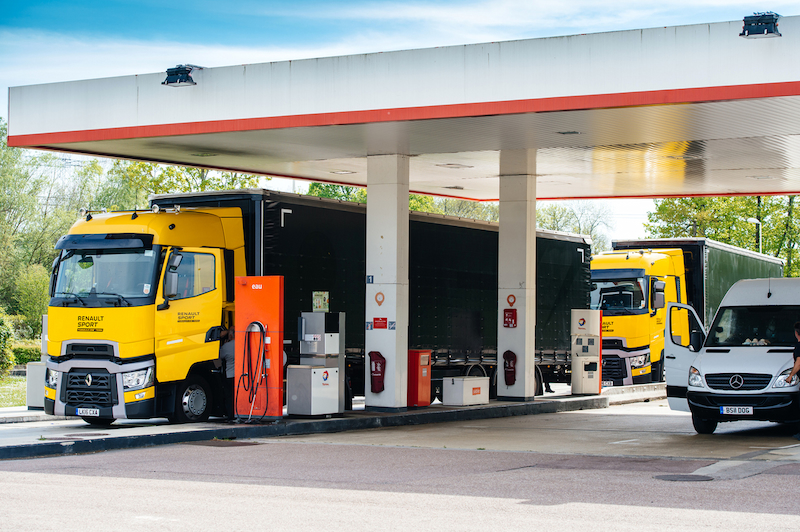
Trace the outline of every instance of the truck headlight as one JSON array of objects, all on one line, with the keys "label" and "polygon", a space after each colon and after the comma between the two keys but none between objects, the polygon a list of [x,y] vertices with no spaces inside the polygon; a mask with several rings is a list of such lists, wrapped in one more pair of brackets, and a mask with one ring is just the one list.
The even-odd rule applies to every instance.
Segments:
[{"label": "truck headlight", "polygon": [[123,390],[134,390],[146,388],[153,385],[154,381],[153,376],[153,366],[145,369],[141,370],[124,373],[122,374]]},{"label": "truck headlight", "polygon": [[57,389],[58,380],[60,371],[53,370],[49,368],[46,368],[45,379],[45,386],[52,389]]},{"label": "truck headlight", "polygon": [[782,388],[789,387],[797,385],[800,380],[797,374],[793,376],[790,382],[786,382],[786,378],[790,373],[792,369],[787,369],[780,374],[777,378],[773,386],[775,388]]},{"label": "truck headlight", "polygon": [[696,368],[692,366],[689,370],[689,374],[688,385],[695,387],[704,387],[702,376],[700,372]]},{"label": "truck headlight", "polygon": [[640,368],[646,366],[650,364],[650,357],[648,353],[644,355],[640,355],[636,356],[630,358],[630,363],[632,368]]}]

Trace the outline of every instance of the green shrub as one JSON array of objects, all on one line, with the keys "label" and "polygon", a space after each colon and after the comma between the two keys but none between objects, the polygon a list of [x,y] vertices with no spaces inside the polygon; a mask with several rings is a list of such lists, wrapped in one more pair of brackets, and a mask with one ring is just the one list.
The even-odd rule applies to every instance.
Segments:
[{"label": "green shrub", "polygon": [[12,349],[15,360],[17,365],[23,365],[29,362],[39,362],[41,359],[41,348],[38,346],[15,345]]},{"label": "green shrub", "polygon": [[30,326],[26,324],[27,319],[24,315],[19,314],[15,315],[6,315],[6,318],[12,328],[15,340],[26,340],[34,337],[34,333]]},{"label": "green shrub", "polygon": [[10,370],[15,364],[15,358],[12,350],[13,332],[7,316],[4,315],[0,315],[0,378],[7,376]]}]

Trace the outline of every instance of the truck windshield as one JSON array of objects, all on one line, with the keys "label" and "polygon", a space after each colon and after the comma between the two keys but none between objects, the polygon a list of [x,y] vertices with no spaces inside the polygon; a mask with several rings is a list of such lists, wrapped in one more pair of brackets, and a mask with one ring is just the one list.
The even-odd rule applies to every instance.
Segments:
[{"label": "truck windshield", "polygon": [[56,276],[55,285],[50,306],[70,306],[103,307],[111,305],[120,306],[137,306],[153,303],[155,296],[156,280],[156,267],[160,252],[159,246],[153,246],[153,249],[140,249],[62,250],[55,272]]},{"label": "truck windshield", "polygon": [[598,279],[593,277],[591,288],[591,309],[603,311],[604,315],[642,314],[648,312],[644,277],[611,279]]},{"label": "truck windshield", "polygon": [[720,309],[716,316],[706,341],[706,346],[710,347],[749,346],[793,346],[797,343],[794,334],[794,323],[800,320],[800,306],[756,306],[752,307],[727,307]]}]

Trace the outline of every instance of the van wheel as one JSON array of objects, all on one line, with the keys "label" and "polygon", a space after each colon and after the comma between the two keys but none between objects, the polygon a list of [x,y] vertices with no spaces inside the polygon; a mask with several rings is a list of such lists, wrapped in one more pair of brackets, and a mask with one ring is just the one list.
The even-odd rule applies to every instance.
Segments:
[{"label": "van wheel", "polygon": [[702,419],[693,414],[692,419],[693,425],[697,433],[702,434],[713,434],[718,424],[717,420],[710,420]]},{"label": "van wheel", "polygon": [[191,376],[177,386],[177,391],[174,417],[169,420],[179,423],[194,422],[202,422],[207,420],[209,416],[212,402],[212,398],[209,385],[203,378],[196,376]]}]

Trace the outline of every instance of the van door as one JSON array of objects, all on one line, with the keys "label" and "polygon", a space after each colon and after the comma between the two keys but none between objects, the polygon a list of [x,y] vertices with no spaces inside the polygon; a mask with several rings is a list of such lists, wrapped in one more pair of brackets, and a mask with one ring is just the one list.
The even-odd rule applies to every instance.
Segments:
[{"label": "van door", "polygon": [[665,328],[665,363],[667,396],[669,405],[672,410],[690,411],[686,397],[688,385],[689,368],[696,358],[705,340],[705,335],[702,323],[692,307],[676,303],[668,303]]}]

